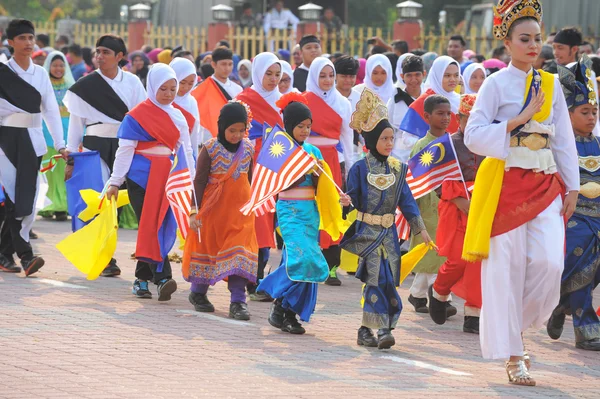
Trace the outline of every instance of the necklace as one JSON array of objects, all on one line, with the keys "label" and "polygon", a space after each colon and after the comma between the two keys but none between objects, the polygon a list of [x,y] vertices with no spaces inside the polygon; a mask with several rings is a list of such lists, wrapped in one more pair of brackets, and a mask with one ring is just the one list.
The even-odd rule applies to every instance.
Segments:
[{"label": "necklace", "polygon": [[371,163],[370,159],[373,156],[367,156],[366,158],[368,171],[367,178],[368,183],[372,186],[381,191],[383,191],[394,185],[396,181],[396,177],[394,173],[384,174],[379,174],[371,173]]}]

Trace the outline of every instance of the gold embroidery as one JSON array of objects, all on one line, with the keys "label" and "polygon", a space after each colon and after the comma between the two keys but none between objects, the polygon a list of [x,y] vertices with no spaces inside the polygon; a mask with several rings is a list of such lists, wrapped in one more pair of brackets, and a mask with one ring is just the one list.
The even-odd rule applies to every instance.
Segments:
[{"label": "gold embroidery", "polygon": [[568,222],[567,227],[570,228],[576,227],[578,225],[576,221],[572,220]]},{"label": "gold embroidery", "polygon": [[600,169],[600,156],[589,156],[585,157],[579,157],[579,166],[584,169],[590,172],[595,172]]},{"label": "gold embroidery", "polygon": [[383,191],[395,184],[396,180],[396,176],[393,174],[373,174],[369,173],[367,176],[367,179],[370,185],[382,191]]},{"label": "gold embroidery", "polygon": [[578,257],[582,256],[583,254],[583,249],[581,247],[577,247],[573,250],[573,254]]},{"label": "gold embroidery", "polygon": [[371,303],[374,304],[378,301],[378,298],[376,294],[372,294],[370,298]]},{"label": "gold embroidery", "polygon": [[580,190],[580,194],[587,198],[592,199],[594,199],[600,197],[600,184],[593,182],[588,182],[581,186]]},{"label": "gold embroidery", "polygon": [[390,300],[390,304],[394,307],[398,306],[398,302],[396,298],[391,298]]}]

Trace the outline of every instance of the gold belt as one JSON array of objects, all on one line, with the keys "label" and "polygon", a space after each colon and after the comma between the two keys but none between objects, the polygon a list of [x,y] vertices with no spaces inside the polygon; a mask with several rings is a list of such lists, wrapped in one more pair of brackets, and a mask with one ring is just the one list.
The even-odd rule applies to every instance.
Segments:
[{"label": "gold belt", "polygon": [[357,214],[357,220],[373,226],[381,226],[385,228],[389,228],[394,224],[395,218],[395,214],[375,215],[364,213],[359,211]]},{"label": "gold belt", "polygon": [[580,190],[580,194],[587,198],[591,199],[595,199],[599,197],[600,197],[600,184],[599,184],[595,182],[588,182],[581,186]]},{"label": "gold belt", "polygon": [[548,135],[544,134],[536,133],[521,133],[518,135],[512,136],[510,140],[510,147],[524,147],[528,148],[533,151],[537,151],[541,149],[549,149],[550,145]]}]

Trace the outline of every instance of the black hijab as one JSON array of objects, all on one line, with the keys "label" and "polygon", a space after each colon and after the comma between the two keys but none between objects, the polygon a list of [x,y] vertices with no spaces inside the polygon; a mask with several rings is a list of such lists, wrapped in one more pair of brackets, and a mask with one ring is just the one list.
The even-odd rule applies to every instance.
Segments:
[{"label": "black hijab", "polygon": [[303,145],[303,142],[298,142],[294,136],[293,133],[294,128],[303,121],[307,119],[312,119],[312,115],[310,110],[305,104],[298,102],[293,101],[283,109],[283,118],[285,131],[293,138],[295,142],[301,146]]},{"label": "black hijab", "polygon": [[377,143],[381,135],[386,128],[393,128],[387,119],[383,119],[377,124],[373,130],[369,131],[363,131],[362,133],[365,140],[365,144],[367,148],[370,152],[378,161],[382,162],[386,162],[388,156],[385,156],[379,153],[376,148],[377,147]]},{"label": "black hijab", "polygon": [[226,140],[225,130],[232,125],[238,123],[242,123],[247,124],[248,118],[246,109],[242,104],[235,102],[229,102],[221,109],[218,121],[218,133],[217,140],[223,145],[228,152],[236,153],[241,143],[233,144]]}]

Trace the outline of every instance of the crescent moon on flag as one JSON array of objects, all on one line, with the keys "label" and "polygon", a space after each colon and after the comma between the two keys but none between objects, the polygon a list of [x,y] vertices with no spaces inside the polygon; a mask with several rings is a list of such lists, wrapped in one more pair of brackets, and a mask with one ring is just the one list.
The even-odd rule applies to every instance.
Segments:
[{"label": "crescent moon on flag", "polygon": [[436,144],[431,147],[438,147],[440,150],[440,156],[438,160],[433,162],[433,164],[437,164],[441,162],[445,157],[446,152],[444,147],[443,144],[439,143]]},{"label": "crescent moon on flag", "polygon": [[290,137],[285,133],[281,131],[279,131],[275,134],[275,138],[276,137],[280,135],[287,139],[290,143],[290,150],[294,148],[294,143]]}]

